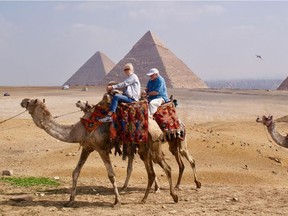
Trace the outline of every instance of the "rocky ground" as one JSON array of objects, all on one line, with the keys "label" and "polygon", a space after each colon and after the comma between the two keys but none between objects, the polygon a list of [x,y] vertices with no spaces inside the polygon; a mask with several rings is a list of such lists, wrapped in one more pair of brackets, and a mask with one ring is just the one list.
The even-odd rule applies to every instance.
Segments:
[{"label": "rocky ground", "polygon": [[[169,89],[169,93],[178,99],[179,105],[177,109],[178,114],[186,125],[188,133],[188,148],[195,159],[199,179],[202,184],[201,189],[195,189],[192,172],[189,163],[184,159],[185,169],[180,190],[175,190],[179,197],[179,202],[175,204],[169,193],[167,178],[162,170],[156,165],[156,170],[161,186],[161,193],[150,193],[146,204],[140,204],[148,181],[144,166],[140,158],[136,156],[134,167],[128,190],[121,193],[121,206],[113,206],[114,198],[112,187],[108,179],[103,163],[96,152],[92,153],[80,174],[75,206],[68,208],[63,207],[69,198],[69,190],[71,186],[71,175],[79,157],[79,145],[66,143],[56,140],[34,125],[29,114],[26,112],[12,119],[8,119],[24,111],[20,106],[22,98],[45,98],[47,106],[54,116],[61,116],[56,120],[63,124],[72,124],[79,120],[82,115],[75,106],[75,102],[79,100],[87,100],[91,103],[96,103],[101,99],[105,88],[90,87],[86,92],[80,86],[67,90],[62,90],[57,87],[0,87],[1,95],[8,91],[11,96],[0,96],[0,170],[12,170],[15,177],[29,176],[54,178],[59,177],[60,186],[54,187],[34,187],[26,188],[12,186],[8,183],[0,182],[0,215],[90,215],[94,214],[107,215],[135,215],[139,216],[156,215],[277,215],[287,215],[288,185],[287,177],[288,157],[287,149],[276,146],[272,141],[264,127],[254,121],[258,115],[271,114],[276,118],[286,116],[288,112],[287,92],[277,91],[251,90],[223,90],[211,89],[203,90]],[[127,161],[123,161],[119,156],[111,155],[119,190],[125,181]],[[172,168],[174,184],[177,180],[178,168],[175,160],[168,150],[167,144],[162,144],[166,160]],[[288,125],[285,121],[276,123],[279,132],[285,135],[288,130]],[[22,194],[31,196],[34,200],[19,202],[10,199]]]}]

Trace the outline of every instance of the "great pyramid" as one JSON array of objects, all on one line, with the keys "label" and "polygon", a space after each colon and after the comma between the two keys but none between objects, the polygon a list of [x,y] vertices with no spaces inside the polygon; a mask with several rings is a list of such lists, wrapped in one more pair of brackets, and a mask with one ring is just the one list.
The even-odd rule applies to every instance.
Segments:
[{"label": "great pyramid", "polygon": [[121,82],[127,78],[123,72],[123,68],[126,63],[131,62],[134,66],[135,72],[138,76],[141,83],[142,87],[145,87],[149,79],[146,74],[151,68],[157,68],[165,80],[168,88],[209,88],[204,81],[203,81],[189,69],[187,65],[182,61],[165,46],[165,44],[160,41],[160,39],[153,34],[149,30],[132,48],[128,53],[107,75],[100,83],[104,85],[111,81]]},{"label": "great pyramid", "polygon": [[277,89],[278,90],[288,90],[288,76],[279,86]]},{"label": "great pyramid", "polygon": [[98,85],[98,84],[108,73],[115,65],[115,63],[111,60],[104,54],[103,53],[98,51],[82,66],[72,75],[72,77],[67,80],[63,85],[69,85],[73,86],[77,85],[84,86]]}]

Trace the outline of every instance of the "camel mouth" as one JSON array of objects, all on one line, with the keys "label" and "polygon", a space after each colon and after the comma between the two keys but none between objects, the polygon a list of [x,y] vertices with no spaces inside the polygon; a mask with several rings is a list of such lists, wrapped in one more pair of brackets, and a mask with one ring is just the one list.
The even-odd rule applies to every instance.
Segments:
[{"label": "camel mouth", "polygon": [[27,108],[28,107],[30,99],[25,98],[25,99],[22,100],[20,104],[22,106],[20,107]]},{"label": "camel mouth", "polygon": [[78,101],[75,103],[76,107],[80,108],[81,104],[81,101]]}]

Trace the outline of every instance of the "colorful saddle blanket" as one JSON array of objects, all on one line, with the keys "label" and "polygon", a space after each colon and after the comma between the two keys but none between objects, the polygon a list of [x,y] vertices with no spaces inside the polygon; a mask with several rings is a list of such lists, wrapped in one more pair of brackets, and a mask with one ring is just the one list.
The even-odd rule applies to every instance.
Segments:
[{"label": "colorful saddle blanket", "polygon": [[87,118],[85,118],[85,114],[81,119],[81,121],[87,131],[91,132],[97,128],[103,123],[98,121],[99,119],[104,117],[105,116],[106,116],[109,111],[109,108],[107,104],[105,103],[100,102],[91,109],[95,109],[91,111],[93,113]]},{"label": "colorful saddle blanket", "polygon": [[[144,144],[146,145],[148,141],[148,104],[147,100],[142,100],[142,101],[130,103],[121,103],[119,104],[115,114],[113,116],[113,120],[110,126],[110,135],[111,143],[115,148],[115,153],[123,154],[123,159],[129,154],[135,153],[138,145]],[[92,108],[91,114],[89,117],[85,117],[85,114],[81,119],[81,121],[87,131],[91,132],[96,129],[104,123],[98,121],[106,115],[109,111],[109,107],[107,103],[102,103],[100,102]]]},{"label": "colorful saddle blanket", "polygon": [[123,144],[123,157],[125,158],[128,151],[128,154],[136,151],[137,146],[143,144],[147,145],[148,139],[148,102],[145,100],[141,100],[143,101],[128,103],[123,103],[119,104],[115,115],[113,115],[113,121],[110,127],[110,136],[112,142],[116,143],[116,145]]},{"label": "colorful saddle blanket", "polygon": [[185,128],[184,124],[180,121],[177,115],[175,106],[173,102],[172,101],[167,103],[166,103],[158,107],[157,111],[155,112],[153,116],[158,125],[165,134],[167,139],[170,140],[174,138],[175,137],[179,137],[184,140],[185,132]]}]

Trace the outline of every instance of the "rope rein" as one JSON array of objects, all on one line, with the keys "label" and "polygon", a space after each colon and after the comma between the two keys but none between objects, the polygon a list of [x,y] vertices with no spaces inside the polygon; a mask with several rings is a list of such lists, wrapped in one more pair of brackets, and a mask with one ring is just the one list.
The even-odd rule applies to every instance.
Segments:
[{"label": "rope rein", "polygon": [[69,115],[74,113],[81,112],[81,110],[77,110],[79,111],[76,111],[64,114],[52,117],[55,118],[53,119],[57,118],[67,115]]},{"label": "rope rein", "polygon": [[22,114],[28,110],[26,110],[16,115],[2,121],[0,123],[1,124],[5,122],[18,116]]}]

